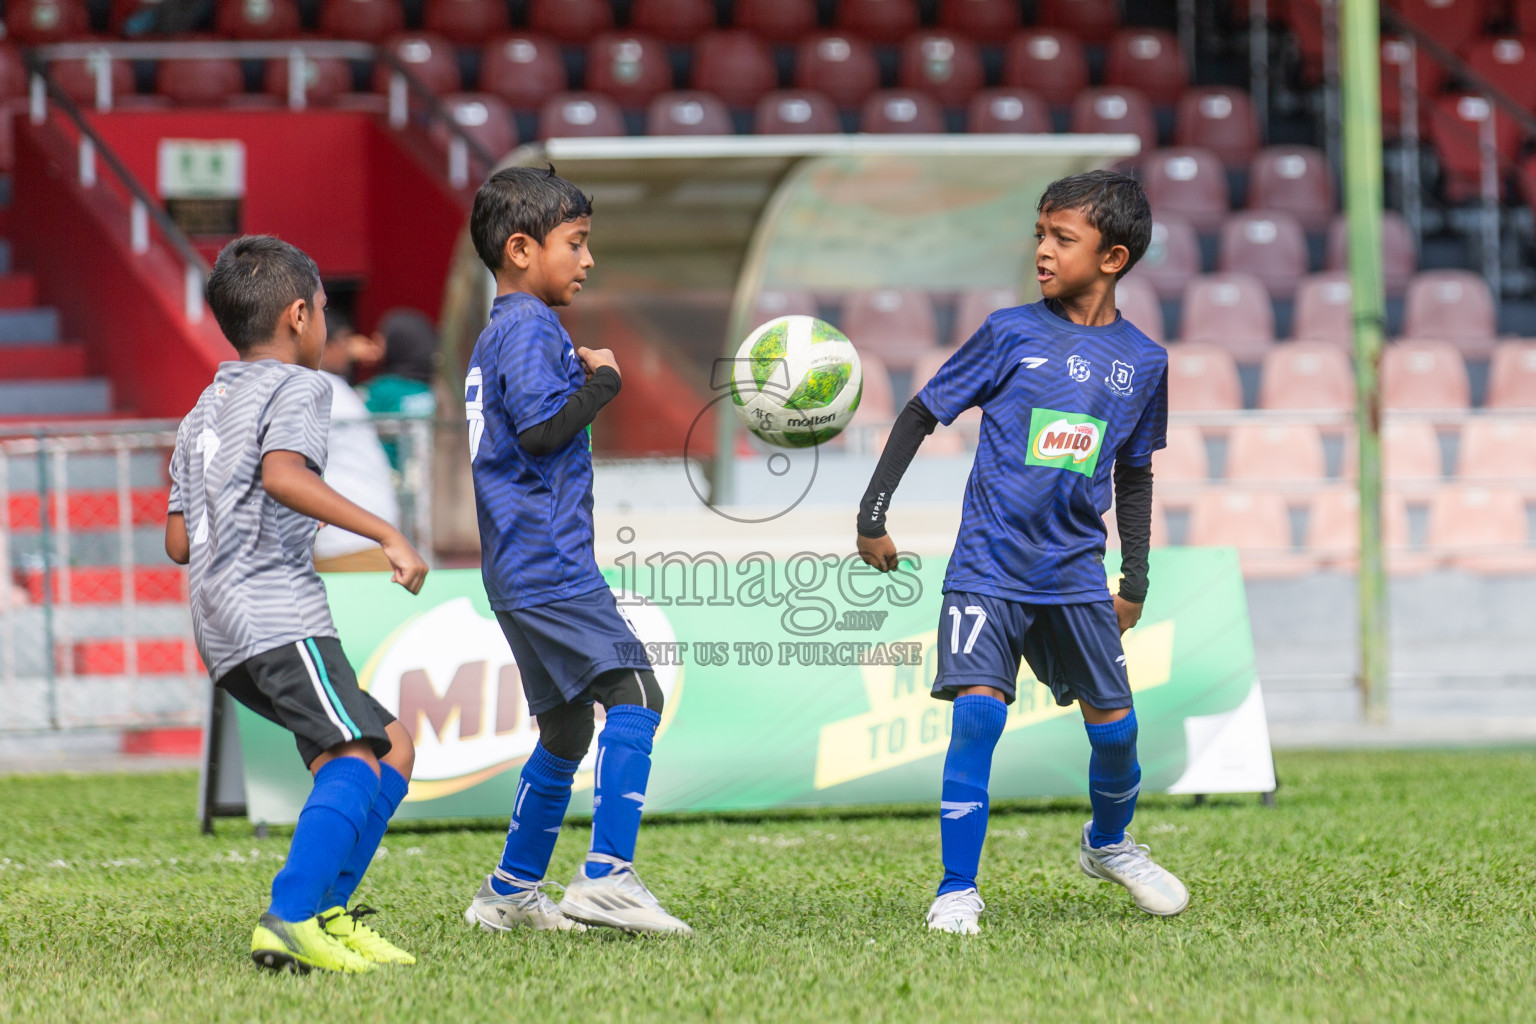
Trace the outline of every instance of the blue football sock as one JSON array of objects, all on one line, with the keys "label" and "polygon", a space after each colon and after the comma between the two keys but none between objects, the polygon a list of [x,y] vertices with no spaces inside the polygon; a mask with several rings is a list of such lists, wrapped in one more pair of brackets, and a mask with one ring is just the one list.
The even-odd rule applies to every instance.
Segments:
[{"label": "blue football sock", "polygon": [[[544,877],[569,803],[574,777],[580,761],[563,759],[551,753],[540,743],[535,748],[521,772],[508,834],[498,871],[519,880],[533,882]],[[493,875],[491,883],[493,889],[503,895],[510,895],[516,887]]]},{"label": "blue football sock", "polygon": [[1120,842],[1133,815],[1139,790],[1141,775],[1136,749],[1138,730],[1136,715],[1133,709],[1124,719],[1106,724],[1085,724],[1092,750],[1089,765],[1089,782],[1093,816],[1089,840],[1091,847],[1102,847]]},{"label": "blue football sock", "polygon": [[330,760],[315,773],[313,789],[297,821],[285,864],[273,881],[270,913],[287,922],[301,922],[321,911],[321,899],[331,889],[366,828],[371,807],[381,784],[371,765],[359,758],[347,756]]},{"label": "blue football sock", "polygon": [[941,846],[945,874],[938,891],[939,895],[975,887],[980,857],[988,823],[989,805],[988,788],[993,751],[1006,723],[1007,707],[1002,701],[990,696],[975,694],[957,697],[954,701],[950,743],[944,765],[941,799]]},{"label": "blue football sock", "polygon": [[391,818],[408,791],[409,781],[389,764],[380,761],[380,779],[379,790],[371,806],[367,824],[342,869],[335,883],[320,905],[321,911],[336,906],[346,906],[378,849]]},{"label": "blue football sock", "polygon": [[[661,717],[656,711],[636,705],[623,704],[610,707],[599,739],[594,798],[592,851],[628,861],[633,860],[651,764],[652,742]],[[585,870],[589,878],[602,877],[611,871],[611,865],[588,860]]]}]

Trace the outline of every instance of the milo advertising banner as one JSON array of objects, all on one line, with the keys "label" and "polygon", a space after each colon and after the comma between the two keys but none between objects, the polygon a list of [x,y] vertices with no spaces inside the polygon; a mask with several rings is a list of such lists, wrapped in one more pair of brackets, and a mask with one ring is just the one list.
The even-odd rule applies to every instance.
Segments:
[{"label": "milo advertising banner", "polygon": [[[605,572],[667,696],[647,799],[647,813],[937,800],[952,705],[930,698],[938,643],[953,639],[937,630],[944,556],[910,556],[902,571],[881,576],[852,557],[807,553],[784,559],[659,553],[641,561],[631,553]],[[521,766],[538,740],[537,725],[527,714],[520,673],[487,603],[478,570],[434,571],[418,598],[370,573],[326,577],[338,632],[363,686],[400,718],[417,742],[415,773],[401,817],[507,817]],[[1124,637],[1127,666],[1136,697],[1144,788],[1179,793],[1272,792],[1273,770],[1238,561],[1230,549],[1169,548],[1152,551],[1152,590],[1140,625]],[[1025,667],[993,764],[992,797],[1087,795],[1088,744],[1077,708],[1060,707]],[[257,823],[294,822],[311,786],[289,733],[240,707],[238,721],[247,813]],[[1090,422],[1049,423],[1042,458],[1077,452],[1073,438]],[[589,815],[596,742],[579,775],[570,813]]]}]

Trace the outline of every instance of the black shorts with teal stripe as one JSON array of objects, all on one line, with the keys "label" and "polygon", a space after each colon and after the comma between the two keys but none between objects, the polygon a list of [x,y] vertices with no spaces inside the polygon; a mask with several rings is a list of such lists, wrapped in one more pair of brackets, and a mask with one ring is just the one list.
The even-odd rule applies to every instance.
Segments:
[{"label": "black shorts with teal stripe", "polygon": [[221,677],[216,683],[246,707],[292,732],[306,767],[327,750],[347,741],[369,741],[376,756],[383,757],[392,747],[385,728],[395,717],[360,687],[336,637],[316,637],[281,646],[249,658]]}]

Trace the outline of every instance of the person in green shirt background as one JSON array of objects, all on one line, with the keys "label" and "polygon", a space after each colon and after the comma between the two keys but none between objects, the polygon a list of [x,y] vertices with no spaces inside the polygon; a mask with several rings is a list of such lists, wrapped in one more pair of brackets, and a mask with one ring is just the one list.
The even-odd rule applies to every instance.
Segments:
[{"label": "person in green shirt background", "polygon": [[[436,398],[431,386],[435,370],[438,341],[434,326],[425,315],[415,310],[400,308],[385,313],[374,335],[375,343],[382,342],[381,371],[357,388],[371,414],[378,416],[397,416],[415,418],[432,418],[436,409]],[[398,441],[388,440],[383,443],[391,464],[397,472],[402,468]]]}]

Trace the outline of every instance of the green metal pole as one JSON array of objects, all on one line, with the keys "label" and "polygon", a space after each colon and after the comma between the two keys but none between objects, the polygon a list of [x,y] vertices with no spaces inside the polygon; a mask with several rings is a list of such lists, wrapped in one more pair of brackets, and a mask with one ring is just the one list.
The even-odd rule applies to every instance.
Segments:
[{"label": "green metal pole", "polygon": [[1347,220],[1357,376],[1357,427],[1360,530],[1359,601],[1360,654],[1359,681],[1366,722],[1385,723],[1389,714],[1387,597],[1383,555],[1381,507],[1382,485],[1380,433],[1381,415],[1379,376],[1385,309],[1381,238],[1383,183],[1379,77],[1379,12],[1377,0],[1340,0],[1340,48],[1343,70],[1343,184]]}]

